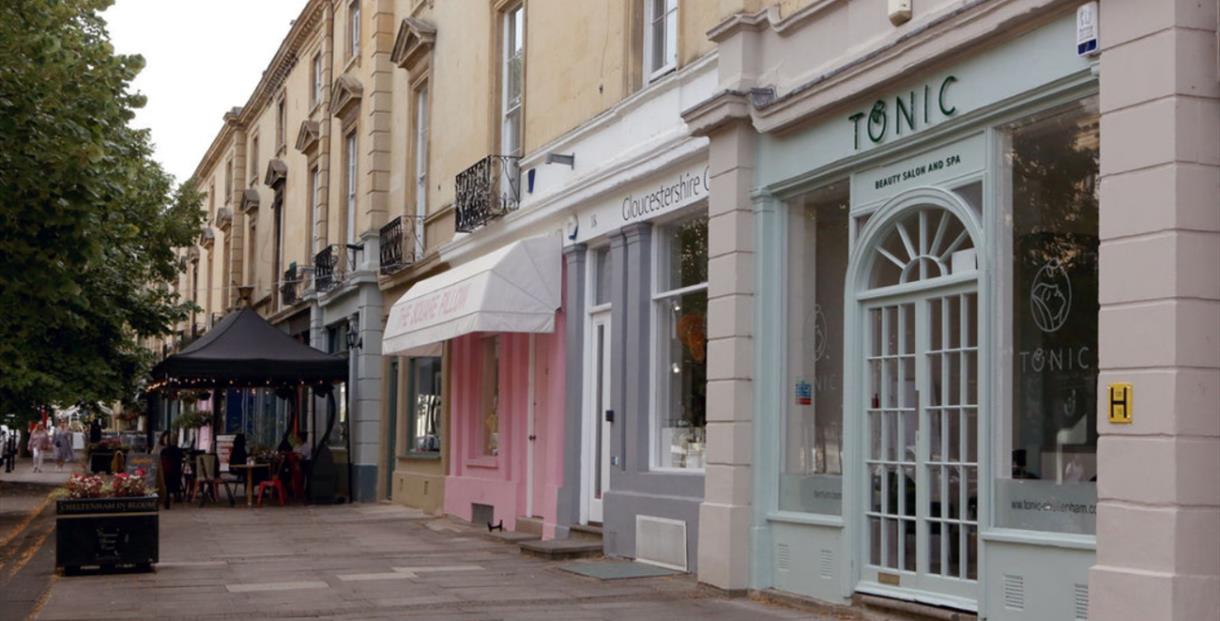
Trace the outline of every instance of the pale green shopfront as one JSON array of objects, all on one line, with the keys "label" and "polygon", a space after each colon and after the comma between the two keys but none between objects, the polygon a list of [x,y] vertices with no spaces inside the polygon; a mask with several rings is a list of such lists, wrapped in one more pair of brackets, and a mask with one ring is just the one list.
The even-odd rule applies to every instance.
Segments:
[{"label": "pale green shopfront", "polygon": [[1087,617],[1089,567],[1094,563],[1097,461],[1098,175],[1099,140],[1096,68],[1075,52],[1074,17],[1068,13],[1030,31],[881,92],[859,94],[858,101],[794,133],[759,136],[754,194],[757,260],[754,484],[750,579],[753,589],[773,588],[839,604],[860,593],[974,612],[988,619],[1074,619]]}]

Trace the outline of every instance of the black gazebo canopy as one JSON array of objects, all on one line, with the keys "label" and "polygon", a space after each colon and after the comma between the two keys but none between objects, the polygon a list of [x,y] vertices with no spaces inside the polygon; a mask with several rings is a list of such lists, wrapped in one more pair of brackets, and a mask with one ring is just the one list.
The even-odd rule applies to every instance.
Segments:
[{"label": "black gazebo canopy", "polygon": [[251,308],[245,308],[230,313],[205,334],[182,351],[161,361],[151,371],[152,389],[175,388],[278,387],[306,384],[329,384],[348,380],[348,359],[322,352],[299,342],[270,324]]}]

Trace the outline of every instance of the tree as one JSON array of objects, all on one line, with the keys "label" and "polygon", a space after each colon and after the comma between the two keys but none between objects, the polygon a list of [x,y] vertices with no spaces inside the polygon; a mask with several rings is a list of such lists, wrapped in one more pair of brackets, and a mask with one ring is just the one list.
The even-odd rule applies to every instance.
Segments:
[{"label": "tree", "polygon": [[191,308],[169,289],[182,267],[173,249],[190,245],[199,233],[201,196],[188,184],[174,188],[172,178],[153,159],[148,133],[128,126],[145,99],[129,85],[144,64],[141,56],[115,55],[101,13],[113,0],[25,0],[0,4],[0,110],[0,414],[32,415],[36,406],[131,399],[152,358],[140,345],[138,339],[167,333]]}]

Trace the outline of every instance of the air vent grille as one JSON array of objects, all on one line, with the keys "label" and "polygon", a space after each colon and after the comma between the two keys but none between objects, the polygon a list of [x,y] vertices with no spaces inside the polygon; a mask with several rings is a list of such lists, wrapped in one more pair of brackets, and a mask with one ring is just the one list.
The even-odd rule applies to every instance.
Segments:
[{"label": "air vent grille", "polygon": [[826,579],[833,579],[833,574],[834,558],[833,551],[828,549],[821,549],[819,552],[818,563],[819,577]]},{"label": "air vent grille", "polygon": [[776,547],[776,566],[779,571],[789,571],[791,558],[789,545],[785,543],[779,543]]},{"label": "air vent grille", "polygon": [[1024,583],[1023,576],[1006,574],[1003,577],[1003,600],[1005,608],[1018,611],[1024,610],[1025,602]]},{"label": "air vent grille", "polygon": [[1087,621],[1088,617],[1089,603],[1089,590],[1087,584],[1074,584],[1074,605],[1075,621]]},{"label": "air vent grille", "polygon": [[686,523],[682,521],[651,516],[637,515],[636,522],[636,560],[680,571],[687,571],[687,540]]}]

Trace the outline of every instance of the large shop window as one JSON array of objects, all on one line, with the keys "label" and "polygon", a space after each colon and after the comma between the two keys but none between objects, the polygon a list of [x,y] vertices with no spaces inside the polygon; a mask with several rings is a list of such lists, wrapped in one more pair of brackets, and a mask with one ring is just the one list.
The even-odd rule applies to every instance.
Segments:
[{"label": "large shop window", "polygon": [[408,376],[407,415],[407,440],[408,454],[415,456],[439,456],[441,452],[441,386],[442,366],[440,357],[410,357],[407,367]]},{"label": "large shop window", "polygon": [[662,227],[658,240],[658,267],[654,298],[657,316],[656,345],[658,390],[657,395],[657,454],[655,462],[660,468],[700,469],[704,467],[707,374],[706,339],[708,252],[708,223],[705,216]]},{"label": "large shop window", "polygon": [[780,478],[779,509],[786,511],[834,514],[841,513],[842,482],[843,374],[843,297],[848,254],[849,191],[846,179],[816,189],[791,203],[788,214],[788,231],[786,344],[787,389],[783,395],[784,411],[782,468]]},{"label": "large shop window", "polygon": [[500,336],[486,336],[481,341],[481,358],[480,421],[481,450],[484,456],[496,456],[499,452],[499,418],[498,414],[499,398],[499,378]]},{"label": "large shop window", "polygon": [[1071,533],[1095,533],[1097,428],[1096,403],[1098,323],[1098,208],[1099,132],[1095,97],[1064,111],[1035,118],[1011,128],[1007,162],[1011,173],[1012,260],[1011,265],[1011,418],[999,427],[1004,463],[997,476],[996,523],[1003,527]]}]

